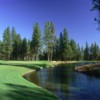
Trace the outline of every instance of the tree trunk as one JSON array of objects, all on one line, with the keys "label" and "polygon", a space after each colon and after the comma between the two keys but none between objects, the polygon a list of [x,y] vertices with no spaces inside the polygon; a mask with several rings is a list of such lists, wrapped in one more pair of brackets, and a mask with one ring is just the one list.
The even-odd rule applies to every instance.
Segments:
[{"label": "tree trunk", "polygon": [[48,62],[50,59],[50,53],[48,51]]},{"label": "tree trunk", "polygon": [[37,57],[40,55],[36,54],[36,62],[39,58]]}]

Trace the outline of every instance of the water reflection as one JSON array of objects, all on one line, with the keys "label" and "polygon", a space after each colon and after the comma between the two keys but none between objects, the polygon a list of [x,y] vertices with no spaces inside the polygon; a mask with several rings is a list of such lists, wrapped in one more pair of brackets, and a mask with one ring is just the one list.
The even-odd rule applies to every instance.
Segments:
[{"label": "water reflection", "polygon": [[45,68],[37,72],[33,75],[35,77],[31,79],[33,80],[32,81],[36,84],[42,87],[47,89],[48,90],[53,92],[58,95],[61,99],[62,100],[99,100],[100,96],[100,85],[99,87],[100,83],[100,79],[92,76],[88,76],[80,73],[74,72],[72,68],[70,67],[64,67],[60,66],[58,67],[45,69]]}]

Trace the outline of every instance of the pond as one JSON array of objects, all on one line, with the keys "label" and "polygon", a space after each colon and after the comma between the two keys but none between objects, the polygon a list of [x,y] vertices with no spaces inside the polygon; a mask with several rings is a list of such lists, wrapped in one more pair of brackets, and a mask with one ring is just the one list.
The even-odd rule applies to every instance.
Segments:
[{"label": "pond", "polygon": [[45,69],[47,68],[45,68],[41,70],[36,72],[35,74],[35,78],[32,78],[32,81],[39,86],[40,86],[54,93],[62,100],[99,100],[100,98],[100,78],[98,77],[90,76],[80,73],[74,71],[73,68],[74,67],[68,67],[59,66],[59,67]]}]

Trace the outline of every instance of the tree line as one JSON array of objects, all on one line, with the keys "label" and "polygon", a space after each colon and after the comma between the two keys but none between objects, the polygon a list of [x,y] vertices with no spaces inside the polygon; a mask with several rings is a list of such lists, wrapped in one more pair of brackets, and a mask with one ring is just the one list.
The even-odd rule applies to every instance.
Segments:
[{"label": "tree line", "polygon": [[39,24],[40,23],[35,23],[34,28],[33,26],[33,31],[32,38],[30,39],[24,38],[22,39],[20,35],[20,34],[17,33],[14,27],[13,26],[11,30],[10,27],[8,27],[4,30],[3,35],[3,39],[4,40],[0,41],[0,60],[51,60],[63,61],[74,60],[100,60],[100,50],[99,46],[95,43],[91,44],[91,46],[88,46],[88,44],[86,41],[86,45],[83,49],[83,47],[80,47],[80,45],[76,43],[74,39],[69,39],[68,32],[66,28],[63,29],[63,30],[57,38],[56,31],[56,29],[54,23],[52,22],[47,21],[45,24],[44,29],[43,35]]}]

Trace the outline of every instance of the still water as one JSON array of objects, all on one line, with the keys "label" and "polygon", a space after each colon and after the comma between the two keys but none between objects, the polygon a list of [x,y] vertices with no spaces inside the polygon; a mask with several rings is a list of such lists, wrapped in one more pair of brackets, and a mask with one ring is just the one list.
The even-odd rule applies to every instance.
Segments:
[{"label": "still water", "polygon": [[66,67],[59,66],[59,67],[45,69],[47,68],[45,68],[35,73],[35,77],[37,78],[33,78],[33,80],[32,81],[39,86],[40,86],[47,89],[47,90],[51,91],[57,95],[61,100],[100,100],[100,78],[94,77],[95,76],[90,76],[80,73],[74,71],[72,67]]}]

